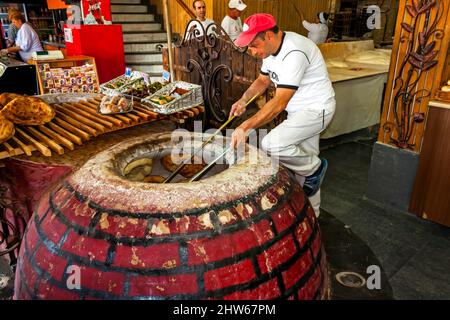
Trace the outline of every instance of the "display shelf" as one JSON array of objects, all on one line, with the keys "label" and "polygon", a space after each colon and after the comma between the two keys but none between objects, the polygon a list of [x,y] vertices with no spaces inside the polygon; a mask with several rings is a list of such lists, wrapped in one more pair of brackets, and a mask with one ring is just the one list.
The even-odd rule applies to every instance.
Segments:
[{"label": "display shelf", "polygon": [[[71,83],[71,87],[76,87],[77,90],[81,88],[84,91],[75,91],[78,92],[89,92],[91,85],[99,91],[99,82],[95,58],[87,56],[69,56],[64,59],[56,60],[30,60],[27,62],[36,66],[38,77],[39,87],[41,94],[52,93],[68,93],[72,91],[63,92],[62,90],[69,85],[68,81],[73,81],[69,77],[76,78],[76,82]],[[91,83],[85,83],[84,78],[88,79],[85,75],[78,73],[75,69],[83,66],[87,64],[93,65],[93,70],[94,74],[91,78]],[[71,76],[65,76],[60,78],[53,74],[50,69],[60,69],[73,71],[70,71]],[[58,87],[56,87],[56,81],[60,81],[64,79],[65,84]],[[50,90],[55,89],[61,90],[61,92],[52,92],[58,90]],[[87,85],[87,90],[82,88]],[[49,67],[49,71],[45,69]],[[82,80],[79,80],[80,76]],[[55,87],[52,86],[54,83]],[[50,72],[50,75],[47,73]],[[82,83],[78,82],[82,81]]]}]

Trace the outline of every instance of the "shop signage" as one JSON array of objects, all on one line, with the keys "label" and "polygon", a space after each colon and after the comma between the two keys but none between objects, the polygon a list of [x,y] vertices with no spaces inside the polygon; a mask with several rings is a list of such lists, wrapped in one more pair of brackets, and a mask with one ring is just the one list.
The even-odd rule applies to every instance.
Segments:
[{"label": "shop signage", "polygon": [[89,25],[96,24],[111,24],[111,11],[110,0],[82,0],[82,6],[83,18],[84,24],[91,24]]}]

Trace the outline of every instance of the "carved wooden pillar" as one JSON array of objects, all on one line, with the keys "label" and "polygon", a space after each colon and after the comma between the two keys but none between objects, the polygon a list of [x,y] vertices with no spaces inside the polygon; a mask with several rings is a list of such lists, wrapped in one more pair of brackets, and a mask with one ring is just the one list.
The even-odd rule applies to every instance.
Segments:
[{"label": "carved wooden pillar", "polygon": [[433,124],[428,121],[428,103],[434,96],[441,83],[441,79],[445,72],[445,64],[450,36],[449,0],[400,0],[388,82],[384,99],[378,142],[374,145],[369,173],[369,179],[367,197],[408,212],[413,197],[412,193],[418,168],[424,132],[432,129]]},{"label": "carved wooden pillar", "polygon": [[384,102],[378,141],[404,149],[420,152],[427,115],[428,102],[433,96],[441,81],[441,75],[445,62],[450,36],[450,19],[449,12],[450,0],[401,0],[397,17],[396,29],[390,68],[389,78]]}]

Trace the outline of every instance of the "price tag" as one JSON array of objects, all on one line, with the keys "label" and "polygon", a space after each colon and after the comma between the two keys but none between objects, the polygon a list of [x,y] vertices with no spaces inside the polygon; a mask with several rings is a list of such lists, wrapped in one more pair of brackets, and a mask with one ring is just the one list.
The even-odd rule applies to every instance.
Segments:
[{"label": "price tag", "polygon": [[170,80],[170,72],[169,72],[165,70],[163,70],[162,77],[165,82],[169,82]]},{"label": "price tag", "polygon": [[144,73],[142,73],[143,79],[145,83],[147,86],[150,85],[149,77],[148,74]]},{"label": "price tag", "polygon": [[66,43],[73,43],[73,38],[72,29],[68,28],[64,28],[64,38]]},{"label": "price tag", "polygon": [[132,69],[127,67],[125,72],[125,76],[127,77],[131,77],[132,73]]}]

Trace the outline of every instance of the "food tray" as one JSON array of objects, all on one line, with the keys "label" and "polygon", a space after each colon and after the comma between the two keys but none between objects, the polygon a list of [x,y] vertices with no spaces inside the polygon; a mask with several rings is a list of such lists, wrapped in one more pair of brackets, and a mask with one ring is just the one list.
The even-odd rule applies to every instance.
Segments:
[{"label": "food tray", "polygon": [[[141,104],[150,110],[158,113],[166,115],[174,113],[188,109],[199,105],[203,103],[202,87],[199,85],[189,83],[181,81],[176,81],[168,84],[158,91],[152,95],[141,100]],[[157,97],[165,95],[169,95],[175,88],[179,88],[190,91],[179,97],[174,100],[162,105],[152,102],[151,99]]]},{"label": "food tray", "polygon": [[120,96],[126,99],[126,104],[127,102],[128,109],[123,111],[119,111],[113,112],[115,111],[107,112],[102,112],[101,109],[102,102],[99,103],[97,110],[98,113],[102,115],[108,115],[125,114],[131,112],[134,108],[134,101],[131,99],[129,99],[122,94],[120,94]]},{"label": "food tray", "polygon": [[[134,73],[131,77],[128,77],[124,75],[122,75],[111,80],[100,85],[100,92],[104,94],[111,95],[117,94],[123,88],[127,85],[141,78],[142,78],[142,76],[137,74],[138,73]],[[121,86],[114,88],[110,88],[107,86],[114,83],[118,81],[123,81],[123,83]]]},{"label": "food tray", "polygon": [[[139,102],[143,99],[147,97],[152,95],[154,93],[150,93],[144,97],[140,97],[126,93],[126,91],[136,83],[140,81],[144,81],[144,78],[140,77],[142,78],[138,78],[126,84],[119,89],[121,90],[118,90],[122,95],[130,100],[133,98],[134,100]],[[152,82],[151,81],[150,86],[155,83],[156,82]]]}]

